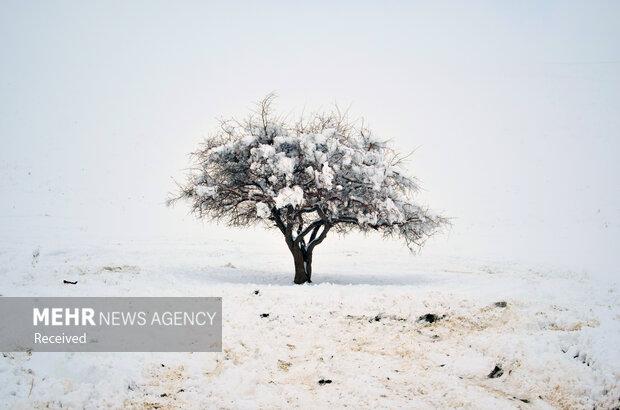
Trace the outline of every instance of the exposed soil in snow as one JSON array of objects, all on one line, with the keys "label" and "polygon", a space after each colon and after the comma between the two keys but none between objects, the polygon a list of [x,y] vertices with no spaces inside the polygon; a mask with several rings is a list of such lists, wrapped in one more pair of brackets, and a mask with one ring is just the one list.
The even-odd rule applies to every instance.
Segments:
[{"label": "exposed soil in snow", "polygon": [[620,405],[620,315],[617,283],[593,279],[585,273],[536,269],[515,264],[433,257],[417,257],[402,251],[388,251],[372,240],[363,249],[336,249],[328,244],[318,251],[314,285],[292,286],[291,264],[286,249],[272,251],[240,242],[215,240],[210,242],[146,241],[95,243],[82,245],[50,241],[34,247],[27,241],[4,241],[0,250],[0,295],[5,296],[128,296],[222,296],[224,309],[223,353],[4,353],[0,359],[0,404],[8,408],[93,408],[97,407],[172,408],[272,408],[276,407],[337,408],[407,407],[412,408],[611,408]]}]

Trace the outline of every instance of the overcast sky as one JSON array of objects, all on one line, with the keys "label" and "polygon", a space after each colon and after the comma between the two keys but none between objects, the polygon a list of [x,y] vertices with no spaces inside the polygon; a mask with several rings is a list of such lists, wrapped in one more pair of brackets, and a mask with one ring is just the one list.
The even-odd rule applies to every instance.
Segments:
[{"label": "overcast sky", "polygon": [[283,112],[324,107],[336,102],[350,108],[354,116],[363,116],[376,133],[390,139],[402,151],[416,150],[408,168],[426,188],[419,200],[454,219],[452,230],[430,242],[424,252],[522,259],[617,271],[620,226],[620,2],[363,2],[222,2],[43,2],[3,1],[0,9],[0,228],[14,231],[50,218],[59,226],[78,226],[90,235],[135,236],[212,235],[221,230],[186,218],[187,207],[170,210],[162,205],[174,179],[182,177],[188,154],[213,127],[215,117],[245,114],[255,100],[274,90],[279,96],[278,105]]}]

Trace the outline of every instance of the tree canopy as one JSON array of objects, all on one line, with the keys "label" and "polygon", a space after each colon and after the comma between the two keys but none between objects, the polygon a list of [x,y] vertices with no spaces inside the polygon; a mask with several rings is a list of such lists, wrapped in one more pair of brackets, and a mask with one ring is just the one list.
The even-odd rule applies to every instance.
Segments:
[{"label": "tree canopy", "polygon": [[433,214],[414,200],[419,187],[415,179],[406,176],[402,167],[405,157],[393,150],[387,142],[378,138],[361,122],[352,122],[336,108],[329,112],[312,114],[291,122],[273,112],[274,95],[270,95],[257,104],[257,109],[244,120],[222,120],[218,131],[204,142],[200,149],[192,154],[192,164],[186,181],[172,200],[188,199],[197,217],[225,221],[228,225],[239,226],[261,223],[277,227],[282,233],[293,254],[312,255],[313,248],[322,242],[331,229],[344,233],[354,230],[365,232],[375,231],[384,235],[401,238],[412,249],[419,245],[439,227],[446,222],[445,218]]}]

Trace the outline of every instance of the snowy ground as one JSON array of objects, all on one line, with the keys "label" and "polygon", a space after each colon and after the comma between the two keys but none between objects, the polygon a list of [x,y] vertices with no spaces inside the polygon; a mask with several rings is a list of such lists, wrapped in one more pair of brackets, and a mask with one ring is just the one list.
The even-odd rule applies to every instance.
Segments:
[{"label": "snowy ground", "polygon": [[[329,240],[316,252],[315,285],[291,286],[291,261],[284,248],[261,247],[247,239],[104,241],[63,241],[63,232],[51,232],[35,240],[2,238],[0,253],[0,295],[5,296],[87,296],[165,295],[222,296],[224,305],[223,353],[32,353],[5,353],[0,359],[0,405],[9,408],[74,408],[119,407],[148,408],[276,408],[280,407],[329,408],[407,407],[412,408],[612,408],[620,405],[620,314],[617,284],[583,273],[530,267],[513,263],[458,259],[425,255],[415,256],[371,237],[360,247],[349,246],[346,241]],[[419,320],[420,316],[431,313],[442,318],[433,323]],[[499,365],[503,373],[492,379],[487,376]],[[63,285],[63,279],[78,280],[78,285]],[[319,385],[321,379],[333,382]]]}]

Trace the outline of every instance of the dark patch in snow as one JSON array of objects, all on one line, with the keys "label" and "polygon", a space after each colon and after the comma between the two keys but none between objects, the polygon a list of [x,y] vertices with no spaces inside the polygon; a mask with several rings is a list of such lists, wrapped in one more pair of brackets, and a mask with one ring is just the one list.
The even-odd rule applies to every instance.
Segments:
[{"label": "dark patch in snow", "polygon": [[498,378],[502,376],[503,374],[504,373],[502,368],[498,365],[496,365],[492,371],[491,371],[487,377],[490,378]]},{"label": "dark patch in snow", "polygon": [[429,323],[433,323],[442,319],[446,316],[445,315],[441,316],[434,314],[430,313],[426,313],[428,314],[423,315],[418,318],[419,321],[425,321]]},{"label": "dark patch in snow", "polygon": [[37,249],[34,250],[32,254],[32,264],[33,268],[38,262],[38,259],[40,255],[40,251],[38,247]]},{"label": "dark patch in snow", "polygon": [[167,393],[164,393],[160,394],[160,397],[167,397],[168,396]]},{"label": "dark patch in snow", "polygon": [[78,281],[75,281],[63,280],[63,284],[69,284],[74,285],[78,283]]},{"label": "dark patch in snow", "polygon": [[254,295],[259,295],[259,290],[255,290],[254,293]]},{"label": "dark patch in snow", "polygon": [[[589,367],[591,366],[590,360],[587,354],[583,352],[578,351],[573,355],[573,359],[576,359]],[[566,353],[566,351],[562,351],[565,353]]]},{"label": "dark patch in snow", "polygon": [[495,302],[494,305],[496,307],[504,308],[507,307],[507,302],[503,301],[497,301],[499,302]]},{"label": "dark patch in snow", "polygon": [[262,318],[266,318],[269,317],[269,313],[263,313],[259,316]]},{"label": "dark patch in snow", "polygon": [[330,384],[332,383],[332,380],[328,379],[320,379],[318,382],[319,385]]}]

